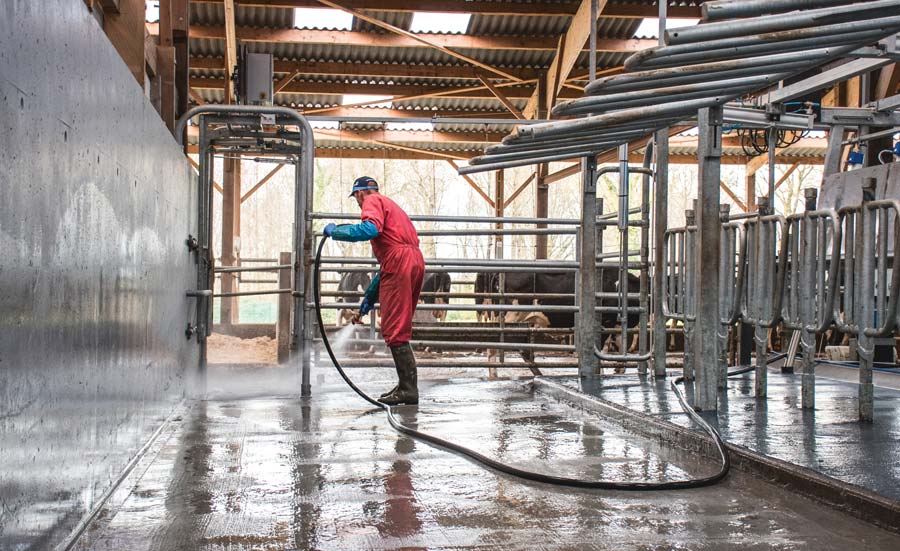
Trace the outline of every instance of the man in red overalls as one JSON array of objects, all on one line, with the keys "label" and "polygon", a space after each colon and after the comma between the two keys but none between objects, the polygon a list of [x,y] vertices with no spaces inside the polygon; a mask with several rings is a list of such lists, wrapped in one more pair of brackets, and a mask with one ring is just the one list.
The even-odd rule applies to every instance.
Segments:
[{"label": "man in red overalls", "polygon": [[417,234],[407,214],[392,200],[378,193],[378,183],[373,179],[364,175],[355,181],[350,195],[356,199],[361,208],[361,224],[337,226],[331,222],[324,229],[324,234],[338,241],[371,241],[373,252],[381,267],[365,294],[360,306],[360,314],[365,315],[380,301],[383,338],[391,351],[398,375],[399,383],[395,388],[381,396],[379,400],[386,405],[418,404],[417,375],[415,358],[409,343],[412,332],[412,318],[422,286],[425,268]]}]

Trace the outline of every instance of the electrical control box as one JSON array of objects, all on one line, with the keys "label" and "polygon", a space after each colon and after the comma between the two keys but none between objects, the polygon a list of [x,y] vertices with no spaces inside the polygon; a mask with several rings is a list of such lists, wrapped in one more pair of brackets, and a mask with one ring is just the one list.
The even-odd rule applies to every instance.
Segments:
[{"label": "electrical control box", "polygon": [[242,48],[238,63],[237,80],[237,94],[239,103],[246,105],[273,105],[273,56],[270,54],[246,52],[246,48]]}]

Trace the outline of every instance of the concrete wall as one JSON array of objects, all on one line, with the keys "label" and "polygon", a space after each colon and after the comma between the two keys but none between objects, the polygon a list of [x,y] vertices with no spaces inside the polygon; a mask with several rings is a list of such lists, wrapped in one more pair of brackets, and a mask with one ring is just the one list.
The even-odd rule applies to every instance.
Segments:
[{"label": "concrete wall", "polygon": [[0,549],[46,549],[69,533],[184,396],[188,379],[197,372],[197,342],[185,340],[184,330],[193,304],[183,294],[195,284],[195,265],[183,242],[193,232],[196,195],[191,169],[141,89],[81,0],[3,0],[0,4]]}]

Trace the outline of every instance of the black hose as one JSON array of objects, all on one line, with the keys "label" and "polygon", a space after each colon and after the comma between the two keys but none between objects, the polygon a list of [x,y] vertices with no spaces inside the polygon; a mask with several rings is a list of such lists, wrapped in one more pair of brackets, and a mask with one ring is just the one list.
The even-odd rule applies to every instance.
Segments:
[{"label": "black hose", "polygon": [[[588,480],[537,473],[506,464],[463,446],[417,430],[402,424],[395,416],[392,407],[381,403],[369,396],[353,383],[342,368],[331,347],[322,319],[320,303],[320,259],[326,239],[324,237],[318,245],[314,268],[314,300],[316,315],[324,347],[338,372],[347,385],[363,399],[386,412],[390,425],[399,432],[441,448],[456,452],[503,473],[527,480],[562,486],[597,489],[632,491],[670,490],[696,488],[711,485],[723,479],[730,469],[730,460],[719,433],[698,415],[690,406],[677,385],[683,381],[683,377],[678,377],[671,382],[671,388],[675,393],[683,410],[712,437],[721,460],[721,468],[713,475],[700,478],[660,482],[636,482],[593,480]],[[753,368],[744,368],[733,373],[729,372],[729,376],[746,372]]]}]

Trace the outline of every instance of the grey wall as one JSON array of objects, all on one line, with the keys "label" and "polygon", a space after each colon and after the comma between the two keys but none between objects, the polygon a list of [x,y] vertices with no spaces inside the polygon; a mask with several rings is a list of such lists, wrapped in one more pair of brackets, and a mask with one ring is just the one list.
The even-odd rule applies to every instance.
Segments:
[{"label": "grey wall", "polygon": [[0,549],[44,549],[62,538],[95,503],[133,455],[180,402],[198,361],[196,341],[187,341],[183,333],[192,305],[183,295],[195,280],[194,263],[183,242],[189,233],[197,234],[192,221],[196,200],[191,169],[151,105],[81,0],[4,0],[0,2]]}]

